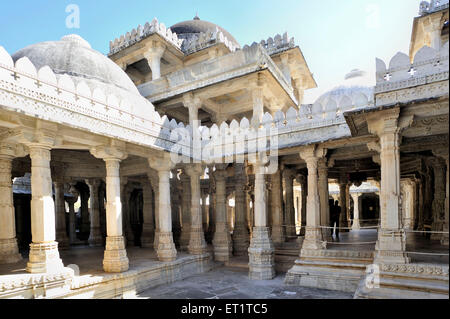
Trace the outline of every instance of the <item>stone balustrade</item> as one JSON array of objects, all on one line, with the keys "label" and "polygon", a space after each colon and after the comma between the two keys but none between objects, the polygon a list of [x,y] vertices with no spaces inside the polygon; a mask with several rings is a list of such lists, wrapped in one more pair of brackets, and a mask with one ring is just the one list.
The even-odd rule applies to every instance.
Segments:
[{"label": "stone balustrade", "polygon": [[[411,88],[421,85],[433,84],[438,82],[447,81],[449,78],[449,44],[447,41],[439,51],[427,46],[422,47],[415,55],[411,62],[410,58],[406,53],[399,52],[390,60],[388,68],[385,62],[376,58],[376,79],[375,94],[383,93]],[[421,99],[435,97],[442,92],[448,94],[448,81],[446,86],[436,84],[428,90],[414,91],[414,97],[410,94],[403,94],[398,96],[384,95],[376,99],[376,106],[394,102],[406,102],[413,99]]]},{"label": "stone balustrade", "polygon": [[[262,40],[259,44],[260,45],[266,50],[269,55],[272,55],[278,53],[287,49],[294,48],[295,46],[295,41],[293,37],[289,39],[288,36],[287,32],[285,32],[282,37],[279,33],[274,38],[270,37],[266,40]],[[253,42],[251,46],[252,47],[257,46],[258,44],[259,43]],[[249,47],[247,44],[244,48],[245,49]]]},{"label": "stone balustrade", "polygon": [[179,49],[180,49],[183,43],[183,39],[179,39],[176,33],[172,32],[170,28],[166,28],[165,23],[159,23],[155,17],[151,23],[146,23],[143,28],[140,24],[136,29],[135,29],[117,38],[113,41],[110,41],[110,51],[109,56],[113,55],[126,48],[140,41],[153,34],[158,34],[164,38],[167,42]]}]

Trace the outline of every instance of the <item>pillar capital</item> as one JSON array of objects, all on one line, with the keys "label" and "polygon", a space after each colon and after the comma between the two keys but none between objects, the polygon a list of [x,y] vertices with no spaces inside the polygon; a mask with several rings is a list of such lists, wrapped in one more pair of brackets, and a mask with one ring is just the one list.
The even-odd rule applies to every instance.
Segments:
[{"label": "pillar capital", "polygon": [[189,165],[186,165],[185,171],[187,175],[191,177],[192,178],[198,178],[203,174],[204,170],[201,164],[193,164]]},{"label": "pillar capital", "polygon": [[0,142],[0,158],[11,158],[11,159],[19,157],[23,157],[29,154],[29,151],[25,145],[21,144],[17,144]]},{"label": "pillar capital", "polygon": [[314,145],[309,145],[300,150],[299,156],[308,164],[306,165],[313,165],[317,167],[319,159],[325,157],[327,153],[327,149],[320,146],[316,144],[312,144]]},{"label": "pillar capital", "polygon": [[158,156],[159,155],[155,155],[149,156],[148,161],[150,167],[158,172],[170,172],[176,165],[172,161],[169,153],[164,152]]},{"label": "pillar capital", "polygon": [[147,45],[146,51],[143,55],[147,60],[160,59],[161,59],[166,49],[166,45],[159,41],[150,41],[148,47]]},{"label": "pillar capital", "polygon": [[100,146],[93,148],[90,149],[90,153],[95,157],[107,161],[118,161],[119,163],[123,160],[125,160],[128,156],[127,152],[125,151],[125,147],[115,146],[113,142],[112,145],[108,146]]}]

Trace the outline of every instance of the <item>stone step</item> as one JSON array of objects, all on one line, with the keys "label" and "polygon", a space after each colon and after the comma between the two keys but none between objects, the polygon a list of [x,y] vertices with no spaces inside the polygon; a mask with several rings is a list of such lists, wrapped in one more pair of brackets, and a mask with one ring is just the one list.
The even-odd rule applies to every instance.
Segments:
[{"label": "stone step", "polygon": [[312,260],[310,259],[304,260],[301,259],[297,261],[294,264],[309,267],[307,266],[316,267],[329,268],[346,269],[359,270],[365,273],[366,267],[369,263],[370,265],[371,261],[351,260],[346,261],[326,260]]},{"label": "stone step", "polygon": [[387,278],[382,275],[380,282],[380,287],[385,288],[401,289],[406,290],[416,291],[429,293],[442,294],[448,294],[449,290],[448,284],[449,284],[448,280],[444,281],[420,279],[418,281],[415,277],[414,279],[404,277],[400,277],[396,276],[391,278]]}]

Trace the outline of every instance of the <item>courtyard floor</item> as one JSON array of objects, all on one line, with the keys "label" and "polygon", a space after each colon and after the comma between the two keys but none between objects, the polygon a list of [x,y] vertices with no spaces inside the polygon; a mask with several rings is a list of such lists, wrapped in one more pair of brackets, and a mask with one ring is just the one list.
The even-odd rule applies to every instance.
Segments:
[{"label": "courtyard floor", "polygon": [[264,281],[256,281],[248,279],[248,270],[240,268],[222,267],[218,267],[209,272],[193,276],[183,280],[170,284],[149,289],[137,295],[137,298],[146,299],[353,299],[353,293],[349,293],[327,290],[313,288],[284,286],[284,280],[285,274],[280,274],[272,280]]}]

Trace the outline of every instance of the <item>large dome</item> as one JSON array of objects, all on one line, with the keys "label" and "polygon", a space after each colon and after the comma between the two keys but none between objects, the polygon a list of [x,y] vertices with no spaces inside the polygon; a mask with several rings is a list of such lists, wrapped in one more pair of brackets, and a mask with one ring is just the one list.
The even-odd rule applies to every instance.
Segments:
[{"label": "large dome", "polygon": [[57,76],[68,75],[73,79],[76,84],[84,80],[92,90],[97,87],[102,88],[106,94],[114,94],[120,97],[129,99],[132,96],[140,96],[139,92],[134,84],[125,72],[116,64],[111,60],[99,52],[92,49],[89,43],[78,35],[69,35],[64,37],[59,41],[51,41],[34,44],[24,48],[12,55],[13,60],[16,61],[23,57],[27,57],[34,65],[38,69],[46,65],[50,67]]},{"label": "large dome", "polygon": [[178,23],[170,27],[171,31],[176,33],[179,38],[187,39],[194,35],[201,33],[205,33],[208,31],[214,31],[217,27],[229,41],[232,41],[235,46],[240,47],[239,43],[236,40],[230,33],[221,27],[213,23],[207,21],[201,20],[197,16],[192,20],[190,20]]}]

